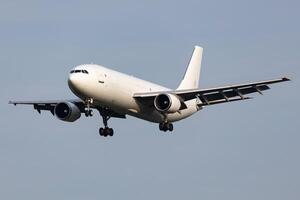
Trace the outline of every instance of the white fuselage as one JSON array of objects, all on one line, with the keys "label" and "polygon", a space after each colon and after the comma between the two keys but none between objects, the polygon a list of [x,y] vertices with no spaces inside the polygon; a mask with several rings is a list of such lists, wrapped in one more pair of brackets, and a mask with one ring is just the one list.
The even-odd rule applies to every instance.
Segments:
[{"label": "white fuselage", "polygon": [[[153,107],[149,107],[149,105],[142,105],[132,96],[136,93],[151,92],[163,91],[162,92],[172,91],[170,89],[153,83],[106,68],[98,65],[90,64],[80,65],[71,70],[75,73],[71,73],[68,80],[69,87],[75,95],[84,100],[89,99],[87,98],[93,99],[93,104],[109,108],[120,114],[126,114],[140,118],[149,121],[158,123],[166,121],[171,122],[180,120],[193,114],[199,110],[196,99],[193,99],[185,102],[187,108],[174,113],[161,113]],[[82,70],[85,70],[89,73],[81,73]]]}]

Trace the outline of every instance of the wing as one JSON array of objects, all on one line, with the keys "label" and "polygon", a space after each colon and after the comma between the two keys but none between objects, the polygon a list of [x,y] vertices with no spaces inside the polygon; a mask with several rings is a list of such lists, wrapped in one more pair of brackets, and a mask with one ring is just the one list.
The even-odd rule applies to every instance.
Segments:
[{"label": "wing", "polygon": [[[9,104],[20,105],[33,105],[33,108],[39,112],[40,114],[42,109],[43,110],[49,111],[53,114],[51,115],[55,115],[55,114],[54,110],[56,105],[61,102],[70,102],[76,105],[79,109],[81,113],[85,113],[85,103],[80,99],[73,99],[69,100],[59,100],[39,101],[9,101]],[[91,108],[97,109],[100,113],[104,112],[110,116],[112,117],[119,118],[125,118],[127,117],[123,114],[118,113],[112,110],[113,109],[106,108],[99,106],[91,105]]]},{"label": "wing", "polygon": [[58,103],[66,101],[69,102],[73,103],[79,108],[81,112],[84,112],[84,102],[79,99],[75,99],[71,100],[58,100],[40,101],[9,101],[9,104],[20,105],[33,105],[34,109],[41,113],[41,109],[42,110],[50,111],[54,116],[54,111],[55,107]]},{"label": "wing", "polygon": [[201,103],[199,103],[199,106],[213,105],[214,104],[230,102],[234,101],[250,99],[251,97],[244,96],[251,93],[257,93],[262,94],[262,91],[270,89],[268,85],[291,80],[283,76],[283,78],[257,82],[242,84],[232,85],[220,87],[205,89],[178,90],[172,91],[159,92],[143,93],[138,93],[134,94],[134,98],[138,101],[142,103],[151,104],[152,102],[152,107],[154,99],[158,94],[165,93],[169,93],[174,94],[178,96],[185,101],[197,98],[201,100]]}]

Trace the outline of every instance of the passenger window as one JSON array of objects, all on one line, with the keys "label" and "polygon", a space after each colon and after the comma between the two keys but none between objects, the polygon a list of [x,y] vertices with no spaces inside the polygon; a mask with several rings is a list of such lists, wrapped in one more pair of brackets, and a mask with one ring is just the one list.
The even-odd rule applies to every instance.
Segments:
[{"label": "passenger window", "polygon": [[80,73],[82,71],[80,70],[75,70],[75,73]]}]

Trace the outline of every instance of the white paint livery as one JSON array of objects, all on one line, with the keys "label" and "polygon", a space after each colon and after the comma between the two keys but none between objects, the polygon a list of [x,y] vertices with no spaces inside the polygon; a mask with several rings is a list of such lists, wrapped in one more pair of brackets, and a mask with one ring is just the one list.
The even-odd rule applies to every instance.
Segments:
[{"label": "white paint livery", "polygon": [[80,99],[61,101],[10,101],[11,104],[26,104],[33,105],[38,112],[42,110],[48,110],[62,120],[72,122],[76,120],[80,117],[80,113],[85,113],[86,116],[92,116],[92,109],[98,110],[103,118],[104,128],[100,128],[99,134],[103,136],[113,135],[113,129],[109,128],[107,123],[110,117],[124,118],[129,115],[155,123],[159,123],[159,127],[161,131],[173,130],[173,122],[186,118],[200,110],[204,107],[215,104],[241,100],[250,99],[245,95],[257,92],[261,94],[263,90],[269,89],[269,84],[290,80],[285,77],[268,81],[257,82],[206,89],[198,89],[203,49],[196,45],[183,79],[177,89],[173,90],[147,81],[112,70],[99,65],[91,64],[87,64],[76,66],[70,73],[68,80],[68,84],[71,91]]}]

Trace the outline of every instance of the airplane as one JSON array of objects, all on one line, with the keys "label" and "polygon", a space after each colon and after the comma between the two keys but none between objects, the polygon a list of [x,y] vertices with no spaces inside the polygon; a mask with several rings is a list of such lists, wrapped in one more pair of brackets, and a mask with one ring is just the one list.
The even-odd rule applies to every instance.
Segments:
[{"label": "airplane", "polygon": [[34,109],[41,113],[41,110],[49,111],[59,119],[68,122],[73,122],[80,118],[83,112],[87,118],[93,115],[93,109],[98,110],[103,120],[104,127],[99,129],[99,134],[104,137],[113,136],[114,130],[108,127],[108,120],[111,118],[124,118],[128,115],[159,124],[159,130],[164,131],[173,131],[173,122],[179,121],[188,117],[208,106],[217,104],[237,101],[251,99],[247,94],[256,93],[262,94],[262,91],[270,89],[268,85],[291,80],[286,77],[270,80],[203,89],[198,88],[201,67],[203,48],[199,46],[195,46],[193,53],[183,78],[178,87],[174,90],[128,75],[118,72],[96,64],[84,64],[77,66],[71,70],[68,79],[68,85],[70,89],[78,98],[69,100],[39,101],[9,101],[9,104],[19,105],[17,104],[33,105]]}]

